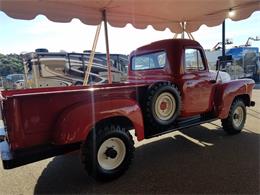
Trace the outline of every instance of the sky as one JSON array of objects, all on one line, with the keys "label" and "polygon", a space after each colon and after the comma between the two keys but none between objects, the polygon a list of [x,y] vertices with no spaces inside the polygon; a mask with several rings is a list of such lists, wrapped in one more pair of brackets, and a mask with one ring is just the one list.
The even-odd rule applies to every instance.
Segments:
[{"label": "sky", "polygon": [[[41,15],[32,20],[23,20],[13,19],[9,17],[4,13],[0,11],[0,53],[5,54],[14,53],[29,52],[33,51],[37,48],[47,48],[49,51],[56,52],[63,50],[70,52],[83,52],[83,50],[91,50],[96,30],[96,26],[91,26],[83,24],[78,19],[74,19],[69,23],[57,23],[49,21],[45,16]],[[173,38],[174,34],[170,30],[160,31],[155,31],[150,25],[148,28],[141,30],[136,29],[130,24],[123,28],[116,28],[109,26],[108,30],[109,34],[110,52],[115,53],[128,54],[135,49],[143,45],[159,40]],[[228,19],[226,21],[226,38],[231,38],[234,44],[228,47],[235,46],[244,45],[249,37],[253,37],[260,36],[260,10],[252,14],[249,18],[241,21],[235,22]],[[222,37],[222,30],[221,25],[212,28],[202,25],[199,30],[193,33],[194,38],[206,49],[211,49],[216,43],[221,41]],[[101,52],[106,52],[103,27],[102,28],[96,51]],[[252,42],[252,46],[259,47],[260,49],[260,41],[256,42]]]}]

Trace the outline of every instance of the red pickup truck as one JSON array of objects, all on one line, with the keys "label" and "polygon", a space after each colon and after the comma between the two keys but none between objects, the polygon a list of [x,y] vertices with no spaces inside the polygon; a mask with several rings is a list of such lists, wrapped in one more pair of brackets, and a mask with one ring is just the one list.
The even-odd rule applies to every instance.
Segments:
[{"label": "red pickup truck", "polygon": [[134,148],[133,138],[129,131],[133,129],[138,141],[162,134],[215,120],[221,119],[224,130],[229,134],[235,134],[240,132],[245,124],[246,116],[246,108],[255,104],[251,99],[254,81],[250,79],[236,80],[231,81],[227,75],[209,71],[203,48],[196,41],[181,39],[158,41],[139,48],[131,53],[128,74],[128,82],[119,84],[109,84],[89,86],[78,86],[2,91],[0,96],[3,126],[0,122],[0,139],[3,167],[9,169],[57,155],[80,149],[82,160],[89,174],[100,180],[108,180],[120,176],[128,167],[133,156]]}]

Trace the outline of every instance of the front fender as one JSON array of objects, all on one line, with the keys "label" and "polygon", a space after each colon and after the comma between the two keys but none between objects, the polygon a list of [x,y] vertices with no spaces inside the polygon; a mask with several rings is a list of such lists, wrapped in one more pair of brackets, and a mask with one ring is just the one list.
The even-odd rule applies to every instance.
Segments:
[{"label": "front fender", "polygon": [[143,120],[141,110],[139,106],[136,101],[129,99],[124,100],[108,100],[88,103],[84,102],[78,103],[71,106],[64,110],[57,120],[56,125],[55,131],[53,135],[53,140],[54,144],[65,144],[79,142],[85,140],[88,134],[91,130],[99,121],[113,117],[122,116],[128,118],[132,123],[135,129],[138,141],[144,139],[144,133]]},{"label": "front fender", "polygon": [[227,118],[228,116],[229,111],[233,101],[237,96],[246,95],[251,99],[252,93],[255,83],[252,79],[242,79],[240,80],[235,80],[220,84],[216,86],[215,97],[215,104],[217,115],[218,118],[223,119]]}]

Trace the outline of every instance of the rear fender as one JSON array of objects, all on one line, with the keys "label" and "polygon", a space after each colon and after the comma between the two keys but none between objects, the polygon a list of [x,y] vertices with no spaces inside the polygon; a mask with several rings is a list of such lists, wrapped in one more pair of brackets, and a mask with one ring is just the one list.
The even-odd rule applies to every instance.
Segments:
[{"label": "rear fender", "polygon": [[255,84],[253,80],[251,79],[242,79],[240,80],[235,80],[225,83],[220,84],[216,86],[215,97],[215,101],[214,99],[215,105],[215,109],[217,113],[216,114],[218,118],[223,119],[227,118],[232,103],[236,97],[245,97],[245,101],[247,100],[248,98],[249,102],[244,102],[247,104],[245,105],[250,106],[250,99],[251,101],[252,91],[253,89]]},{"label": "rear fender", "polygon": [[89,103],[84,102],[75,104],[67,108],[59,117],[56,123],[56,127],[53,136],[53,140],[54,144],[65,144],[79,142],[85,140],[88,134],[95,125],[100,121],[111,118],[119,116],[128,118],[132,123],[139,141],[144,140],[144,133],[143,120],[141,110],[139,106],[136,101],[129,99],[124,100],[111,100]]}]

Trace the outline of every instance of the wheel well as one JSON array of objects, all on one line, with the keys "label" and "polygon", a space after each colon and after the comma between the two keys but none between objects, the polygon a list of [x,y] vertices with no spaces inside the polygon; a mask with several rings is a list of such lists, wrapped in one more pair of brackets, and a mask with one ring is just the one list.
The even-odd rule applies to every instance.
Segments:
[{"label": "wheel well", "polygon": [[236,96],[234,100],[234,101],[238,99],[240,99],[244,102],[246,106],[250,106],[250,96],[248,94],[244,94],[242,95]]},{"label": "wheel well", "polygon": [[[90,130],[87,135],[86,139],[88,139],[91,134],[93,131],[93,129],[103,128],[108,125],[115,124],[120,125],[124,128],[125,128],[126,131],[128,131],[135,128],[134,127],[134,126],[130,119],[126,118],[128,117],[120,116],[117,116],[113,117],[107,118],[97,122]],[[135,134],[136,136],[136,133]]]},{"label": "wheel well", "polygon": [[156,82],[150,85],[147,89],[147,90],[151,89],[154,85],[157,85],[161,83],[163,84],[166,83],[171,85],[175,88],[176,88],[179,94],[180,98],[182,97],[182,93],[178,85],[175,83],[171,81],[159,81],[157,82]]},{"label": "wheel well", "polygon": [[126,130],[130,130],[134,128],[133,124],[129,118],[122,116],[114,116],[116,117],[107,118],[97,122],[95,126],[100,127],[100,126],[104,126],[108,124],[113,124],[111,123],[115,124],[120,125],[126,129]]},{"label": "wheel well", "polygon": [[174,86],[180,93],[179,87],[174,83],[170,81],[160,81],[156,82],[152,84],[147,88],[149,89],[153,87],[153,86],[161,83],[164,84],[162,83],[167,83],[173,85],[174,85]]}]

